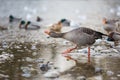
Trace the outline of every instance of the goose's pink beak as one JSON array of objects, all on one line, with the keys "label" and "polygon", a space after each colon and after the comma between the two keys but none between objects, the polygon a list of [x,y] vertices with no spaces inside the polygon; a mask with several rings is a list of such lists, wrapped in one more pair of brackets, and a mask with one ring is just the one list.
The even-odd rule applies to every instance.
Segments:
[{"label": "goose's pink beak", "polygon": [[49,30],[46,30],[43,32],[47,34],[50,35],[50,31]]}]

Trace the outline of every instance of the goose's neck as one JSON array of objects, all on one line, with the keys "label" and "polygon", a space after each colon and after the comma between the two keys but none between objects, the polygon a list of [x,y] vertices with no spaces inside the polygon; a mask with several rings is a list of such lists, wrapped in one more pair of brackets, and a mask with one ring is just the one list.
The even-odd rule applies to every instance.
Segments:
[{"label": "goose's neck", "polygon": [[64,34],[65,33],[59,33],[53,32],[55,33],[50,33],[50,36],[56,38],[63,38]]}]

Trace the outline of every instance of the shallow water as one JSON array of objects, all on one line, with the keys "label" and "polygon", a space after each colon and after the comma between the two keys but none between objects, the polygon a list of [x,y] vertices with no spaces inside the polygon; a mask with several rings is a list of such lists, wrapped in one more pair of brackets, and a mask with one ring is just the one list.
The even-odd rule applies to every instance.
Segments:
[{"label": "shallow water", "polygon": [[[99,31],[104,32],[101,26],[101,21],[103,17],[114,18],[118,18],[120,15],[120,1],[118,0],[75,0],[77,1],[71,0],[50,0],[52,1],[44,0],[22,0],[18,1],[14,0],[0,0],[0,25],[2,25],[9,26],[8,30],[0,31],[0,55],[5,54],[9,55],[11,54],[13,56],[8,56],[8,58],[4,60],[4,59],[0,57],[0,80],[80,80],[80,77],[83,76],[87,78],[88,80],[119,80],[120,76],[119,60],[120,58],[112,56],[113,57],[106,57],[102,59],[100,59],[99,64],[95,64],[94,58],[92,58],[93,64],[89,65],[85,63],[79,63],[75,66],[74,62],[68,61],[62,57],[61,56],[60,54],[69,47],[73,46],[71,43],[66,45],[62,39],[57,39],[47,38],[47,37],[43,32],[49,24],[54,23],[61,19],[62,18],[66,18],[74,21],[75,22],[79,23],[79,22],[92,28]],[[11,23],[13,24],[8,24],[8,20],[6,20],[6,17],[11,14],[12,14],[16,16],[17,17],[21,17],[26,20],[29,20],[35,22],[36,16],[39,16],[43,18],[43,21],[38,24],[42,25],[40,29],[36,30],[29,30],[19,29],[18,26],[19,22]],[[43,75],[45,74],[39,69],[39,65],[43,63],[38,61],[42,59],[44,59],[44,64],[48,61],[54,62],[55,66],[55,67],[59,67],[63,71],[65,71],[57,78],[45,78]],[[103,69],[102,73],[95,73],[95,65]],[[113,70],[114,74],[115,75],[110,75],[110,76],[105,73]],[[101,78],[95,79],[96,74],[97,76],[102,75],[102,79]],[[83,57],[80,57],[81,61],[83,59],[84,61]],[[92,27],[95,26],[97,27]]]}]

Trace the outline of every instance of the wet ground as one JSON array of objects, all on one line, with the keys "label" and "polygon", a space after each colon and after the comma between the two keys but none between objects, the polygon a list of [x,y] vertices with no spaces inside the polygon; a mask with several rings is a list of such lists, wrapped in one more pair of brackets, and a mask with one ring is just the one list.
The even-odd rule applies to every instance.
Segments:
[{"label": "wet ground", "polygon": [[[77,50],[72,53],[76,53],[76,55],[80,54],[78,57],[79,64],[78,62],[77,66],[73,61],[68,61],[63,57],[61,55],[62,52],[68,48],[73,47],[74,45],[62,39],[57,39],[49,38],[44,34],[44,30],[47,29],[47,25],[51,24],[56,22],[62,18],[67,18],[77,23],[81,22],[83,26],[86,26],[105,33],[105,32],[102,28],[101,22],[100,22],[103,17],[114,18],[119,18],[120,14],[120,1],[118,0],[105,0],[107,1],[102,0],[98,1],[99,0],[76,0],[78,1],[70,0],[66,1],[60,0],[54,1],[56,0],[51,0],[51,2],[44,0],[37,1],[35,0],[29,0],[31,1],[25,0],[17,1],[11,0],[13,1],[7,0],[0,0],[0,11],[1,9],[0,16],[0,25],[8,26],[8,30],[0,30],[0,80],[86,80],[120,80],[120,53],[119,51],[120,47],[114,49],[110,47],[113,43],[107,43],[103,40],[102,44],[100,43],[96,45],[93,45],[92,50],[92,56],[91,54],[92,60],[92,64],[90,65],[87,64],[87,56],[86,49],[82,52],[78,50]],[[41,28],[37,30],[31,30],[19,29],[18,26],[19,22],[14,22],[16,23],[9,24],[7,18],[9,14],[12,14],[16,16],[21,17],[26,20],[30,20],[34,22],[35,22],[35,17],[38,15],[42,17],[44,21],[37,23],[41,25]],[[48,61],[49,61],[54,64],[51,64],[52,68],[55,68],[52,70],[54,74],[47,73],[51,71],[46,71],[44,72],[40,70],[40,65],[47,62]],[[51,75],[55,77],[56,78],[48,78],[52,76]],[[91,6],[87,5],[91,3]],[[55,5],[58,4],[57,6]]]}]

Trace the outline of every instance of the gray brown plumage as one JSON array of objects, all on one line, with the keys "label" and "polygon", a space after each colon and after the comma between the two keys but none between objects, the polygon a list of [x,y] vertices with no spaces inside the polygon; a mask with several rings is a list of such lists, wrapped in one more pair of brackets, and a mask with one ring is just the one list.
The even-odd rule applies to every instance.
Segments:
[{"label": "gray brown plumage", "polygon": [[77,29],[74,29],[74,30],[64,33],[60,33],[50,32],[50,36],[56,38],[63,38],[72,42],[78,45],[79,46],[91,45],[95,42],[95,38],[96,39],[102,38],[102,35],[106,35],[100,32],[95,31],[89,28],[81,27]]},{"label": "gray brown plumage", "polygon": [[109,34],[111,32],[116,31],[120,31],[120,28],[117,26],[119,26],[119,22],[118,24],[119,20],[118,19],[114,20],[116,19],[111,19],[113,20],[109,19],[103,18],[103,22],[102,20],[104,26],[105,27],[103,27],[105,31]]},{"label": "gray brown plumage", "polygon": [[[96,39],[101,39],[103,34],[104,35],[106,36],[107,35],[100,32],[90,29],[90,28],[81,27],[76,29],[75,29],[68,32],[63,33],[59,33],[53,32],[54,31],[48,32],[46,30],[45,34],[46,33],[52,37],[57,38],[63,38],[72,42],[76,44],[77,46],[76,48],[73,48],[76,49],[78,47],[80,47],[81,48],[83,46],[88,46],[89,47],[93,44],[94,44]],[[74,49],[70,49],[68,52],[70,52],[70,51]],[[90,56],[89,54],[88,58]],[[64,52],[66,53],[67,51]],[[90,60],[89,61],[90,63]]]}]

